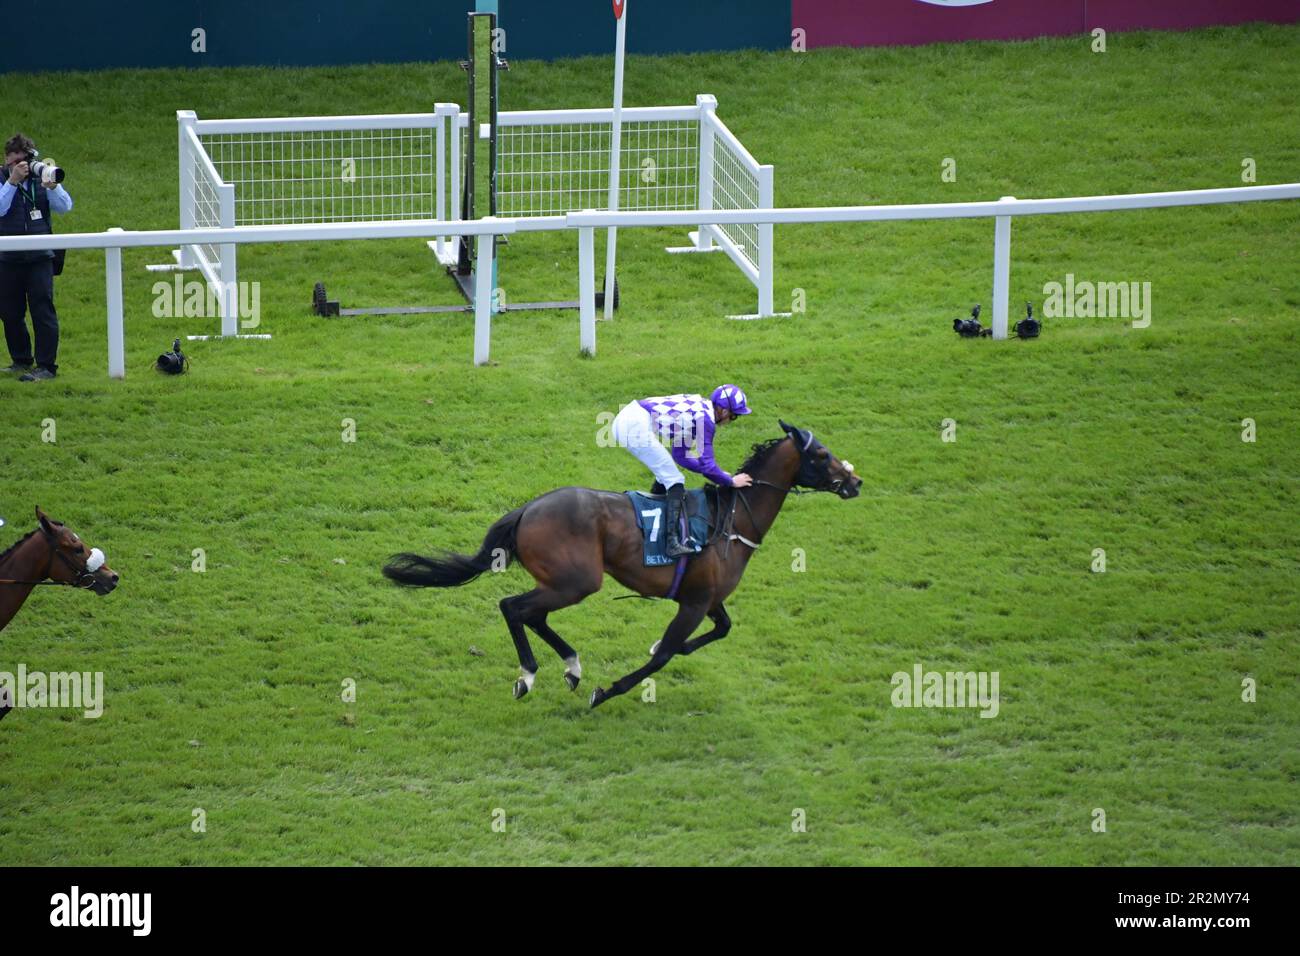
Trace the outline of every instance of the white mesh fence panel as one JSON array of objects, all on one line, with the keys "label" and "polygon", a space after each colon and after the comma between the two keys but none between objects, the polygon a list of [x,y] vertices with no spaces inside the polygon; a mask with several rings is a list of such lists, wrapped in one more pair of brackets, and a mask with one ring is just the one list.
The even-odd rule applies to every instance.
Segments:
[{"label": "white mesh fence panel", "polygon": [[237,225],[388,221],[435,218],[435,137],[432,115],[427,128],[371,129],[342,129],[201,133],[199,137],[224,181],[235,186]]},{"label": "white mesh fence panel", "polygon": [[[201,120],[188,111],[178,111],[184,151],[192,156],[192,176],[182,167],[182,226],[292,225],[458,219],[470,118],[453,104],[439,103],[436,112],[353,116]],[[760,166],[715,114],[716,99],[702,94],[694,106],[628,108],[623,111],[619,205],[621,211],[744,210],[771,204],[771,167]],[[528,218],[607,209],[612,110],[602,109],[501,112],[497,118],[497,215],[504,218]],[[707,251],[716,240],[761,291],[770,283],[771,226],[729,225],[701,228],[692,251]],[[211,278],[223,274],[220,246],[188,247],[184,257],[197,259]],[[449,236],[437,236],[432,244],[444,265],[455,260]],[[224,199],[227,217],[233,203],[234,223],[222,223]]]},{"label": "white mesh fence panel", "polygon": [[[715,137],[713,171],[713,208],[721,210],[760,208],[760,194],[756,167],[751,157],[738,151],[729,136]],[[755,224],[725,224],[718,227],[735,245],[742,256],[754,266],[758,267],[759,227]]]},{"label": "white mesh fence panel", "polygon": [[[520,125],[509,125],[509,114],[501,114],[498,130],[497,211],[503,218],[556,215],[588,209],[601,210],[608,208],[611,126],[608,120]],[[624,123],[622,130],[619,206],[623,211],[696,209],[698,193],[698,120],[651,120]]]},{"label": "white mesh fence panel", "polygon": [[[198,137],[224,182],[235,186],[237,225],[380,221],[437,218],[436,122],[434,113],[349,118],[349,128],[328,128],[329,118],[198,122]],[[607,207],[611,122],[607,110],[500,113],[498,119],[498,216],[540,216]],[[620,208],[630,210],[671,210],[697,208],[699,192],[699,118],[694,108],[644,110],[655,118],[626,121],[623,126]],[[463,178],[467,119],[462,113],[455,124],[460,174]],[[451,180],[448,163],[443,170],[445,202],[458,195],[460,183]],[[401,121],[400,129],[384,126],[389,121]]]},{"label": "white mesh fence panel", "polygon": [[[192,154],[193,174],[193,195],[191,203],[195,228],[213,228],[221,226],[221,204],[218,188],[219,184],[213,177],[210,166],[198,152]],[[205,262],[204,272],[214,281],[220,272],[221,246],[206,244],[193,247]]]}]

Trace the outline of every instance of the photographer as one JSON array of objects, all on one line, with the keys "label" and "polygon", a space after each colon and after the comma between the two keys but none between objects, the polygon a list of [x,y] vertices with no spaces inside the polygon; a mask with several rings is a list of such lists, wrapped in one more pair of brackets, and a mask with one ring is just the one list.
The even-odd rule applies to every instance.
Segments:
[{"label": "photographer", "polygon": [[[20,374],[20,381],[40,381],[55,377],[59,331],[53,293],[53,278],[56,272],[56,254],[49,250],[14,252],[0,252],[0,313],[12,364],[1,371]],[[0,171],[0,236],[48,235],[52,233],[50,222],[51,212],[68,213],[73,207],[73,200],[58,182],[63,177],[53,164],[35,162],[38,154],[32,141],[20,132],[5,143],[5,166]],[[36,345],[34,357],[25,319],[30,307]]]}]

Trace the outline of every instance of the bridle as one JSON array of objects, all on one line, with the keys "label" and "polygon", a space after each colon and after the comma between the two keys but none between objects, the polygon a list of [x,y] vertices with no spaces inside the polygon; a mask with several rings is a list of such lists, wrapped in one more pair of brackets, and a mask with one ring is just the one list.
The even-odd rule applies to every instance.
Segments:
[{"label": "bridle", "polygon": [[[839,495],[844,487],[847,478],[832,478],[830,474],[830,459],[829,452],[824,464],[818,465],[808,453],[815,447],[824,448],[815,438],[811,431],[806,432],[795,428],[791,436],[806,436],[803,447],[799,449],[800,457],[800,467],[789,490],[796,494],[827,492]],[[853,467],[845,462],[845,468],[850,478],[853,474]]]},{"label": "bridle", "polygon": [[42,526],[40,529],[50,546],[54,556],[64,563],[74,575],[73,580],[63,581],[45,579],[35,581],[0,578],[0,585],[61,586],[69,586],[81,589],[92,589],[95,584],[95,572],[105,564],[104,552],[97,548],[92,548],[89,553],[85,565],[79,568],[59,547],[56,537]]},{"label": "bridle", "polygon": [[[795,431],[799,436],[807,435],[803,447],[799,448],[800,466],[793,483],[787,488],[759,477],[753,480],[753,486],[766,486],[783,493],[792,493],[798,495],[824,492],[839,494],[845,483],[845,478],[832,479],[830,475],[829,458],[820,475],[815,473],[817,466],[812,463],[807,453],[813,446],[815,441],[811,432]],[[731,541],[738,541],[756,551],[760,546],[763,538],[754,541],[734,531],[737,502],[743,504],[751,525],[757,527],[750,503],[742,488],[731,487],[733,493],[730,509],[718,525],[710,540],[725,540],[723,559],[728,558]]]}]

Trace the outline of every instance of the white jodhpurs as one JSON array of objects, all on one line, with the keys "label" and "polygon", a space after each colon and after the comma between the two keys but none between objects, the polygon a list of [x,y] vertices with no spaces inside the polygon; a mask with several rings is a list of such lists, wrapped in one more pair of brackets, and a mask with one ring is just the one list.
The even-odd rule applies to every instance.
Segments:
[{"label": "white jodhpurs", "polygon": [[665,489],[677,484],[685,484],[684,476],[673,460],[670,453],[656,437],[650,414],[638,402],[632,402],[622,409],[612,423],[612,434],[618,445],[625,448],[650,469],[656,479]]}]

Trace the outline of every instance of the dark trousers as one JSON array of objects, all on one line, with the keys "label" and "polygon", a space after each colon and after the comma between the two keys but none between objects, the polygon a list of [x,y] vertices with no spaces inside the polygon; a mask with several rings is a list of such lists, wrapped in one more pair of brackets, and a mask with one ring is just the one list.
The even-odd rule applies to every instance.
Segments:
[{"label": "dark trousers", "polygon": [[[31,262],[0,262],[0,318],[3,322],[6,341],[11,359],[15,364],[26,365],[35,364],[52,372],[56,372],[59,329],[53,294],[53,259],[44,259]],[[36,345],[34,356],[25,320],[26,313],[30,309]]]}]

